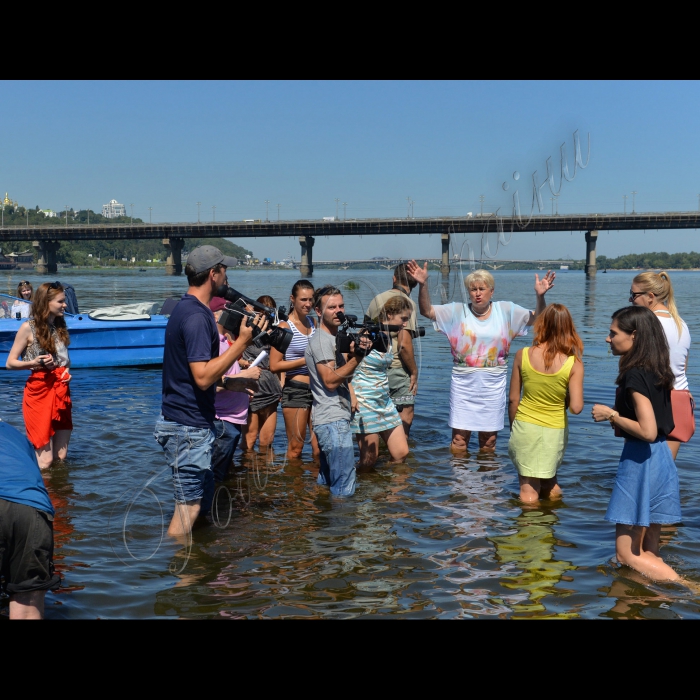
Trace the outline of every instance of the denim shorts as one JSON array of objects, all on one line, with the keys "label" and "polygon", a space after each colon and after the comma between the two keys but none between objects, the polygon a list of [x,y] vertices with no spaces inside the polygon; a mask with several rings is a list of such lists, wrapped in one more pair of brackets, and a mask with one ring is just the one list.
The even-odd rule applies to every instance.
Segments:
[{"label": "denim shorts", "polygon": [[678,476],[674,460],[664,436],[652,443],[631,439],[626,440],[620,460],[613,490],[605,519],[612,522],[629,525],[647,527],[651,524],[673,524],[681,521],[681,514]]},{"label": "denim shorts", "polygon": [[211,467],[212,449],[215,438],[215,432],[209,428],[186,426],[168,420],[161,416],[156,422],[154,437],[164,450],[166,460],[172,471],[176,503],[184,503],[202,499],[206,490],[210,488],[209,481],[213,486],[213,475]]},{"label": "denim shorts", "polygon": [[330,486],[331,494],[338,496],[351,496],[355,493],[356,473],[354,449],[349,421],[343,420],[313,427],[320,449],[320,469],[317,484]]}]

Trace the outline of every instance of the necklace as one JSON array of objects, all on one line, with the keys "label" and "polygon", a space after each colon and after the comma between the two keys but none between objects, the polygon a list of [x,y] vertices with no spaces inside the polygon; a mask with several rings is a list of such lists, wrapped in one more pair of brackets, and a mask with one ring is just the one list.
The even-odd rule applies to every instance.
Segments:
[{"label": "necklace", "polygon": [[490,300],[488,308],[482,313],[477,313],[474,309],[472,304],[469,304],[470,310],[473,315],[477,317],[482,317],[486,315],[490,312],[492,303]]}]

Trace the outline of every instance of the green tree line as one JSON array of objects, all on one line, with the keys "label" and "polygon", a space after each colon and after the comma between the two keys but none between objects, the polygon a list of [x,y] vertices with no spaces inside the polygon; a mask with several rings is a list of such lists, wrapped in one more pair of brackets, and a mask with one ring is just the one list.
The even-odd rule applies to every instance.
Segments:
[{"label": "green tree line", "polygon": [[[598,269],[635,269],[639,268],[648,269],[695,269],[700,268],[700,253],[692,252],[686,253],[668,253],[664,252],[634,253],[614,258],[609,258],[603,255],[597,256],[597,263]],[[581,269],[584,263],[580,263]]]},{"label": "green tree line", "polygon": [[[700,253],[693,252],[683,253],[651,252],[647,253],[633,253],[616,257],[608,257],[604,255],[598,255],[596,262],[599,271],[606,269],[677,269],[700,269]],[[538,263],[530,263],[524,262],[499,264],[498,260],[492,261],[500,269],[534,269],[538,267]],[[585,259],[572,262],[562,260],[560,264],[567,264],[570,270],[585,270]]]},{"label": "green tree line", "polygon": [[[147,260],[164,262],[168,254],[160,239],[148,240],[120,239],[116,240],[62,241],[57,254],[57,263],[81,266],[129,266],[133,257],[140,266],[148,266]],[[37,209],[16,208],[5,206],[4,211],[4,226],[17,225],[56,226],[65,226],[65,218],[47,217]],[[185,253],[200,245],[216,245],[224,254],[241,259],[245,259],[246,254],[254,257],[251,251],[224,239],[186,238],[183,253],[183,264],[185,260]],[[120,217],[108,219],[92,211],[82,210],[76,212],[68,210],[68,223],[90,223],[128,224],[132,222],[131,217]],[[26,241],[3,241],[0,233],[0,244],[3,254],[26,251],[30,246]],[[144,223],[140,218],[134,218],[132,223]],[[33,250],[35,263],[37,259],[37,251]],[[153,262],[149,264],[155,265],[160,264]]]}]

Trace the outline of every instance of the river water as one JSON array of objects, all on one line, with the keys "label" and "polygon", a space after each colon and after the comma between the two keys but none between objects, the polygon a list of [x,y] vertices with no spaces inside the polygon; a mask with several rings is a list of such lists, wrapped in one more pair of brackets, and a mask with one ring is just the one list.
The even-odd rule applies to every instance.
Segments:
[{"label": "river water", "polygon": [[[700,596],[677,584],[655,584],[614,563],[614,526],[603,521],[621,447],[607,424],[593,424],[589,408],[595,401],[612,405],[617,364],[604,343],[611,312],[626,303],[633,272],[610,272],[588,282],[580,272],[560,273],[547,299],[568,305],[585,343],[585,407],[581,415],[570,417],[570,443],[559,473],[564,499],[524,509],[517,499],[517,473],[507,457],[508,429],[501,432],[495,454],[480,454],[473,443],[469,455],[458,459],[449,452],[448,404],[451,361],[447,339],[429,327],[418,348],[420,365],[419,394],[406,465],[389,465],[383,452],[375,472],[361,475],[355,497],[338,503],[317,483],[309,446],[300,465],[285,462],[285,435],[280,411],[273,459],[257,458],[247,471],[234,475],[218,495],[215,524],[195,530],[190,548],[171,542],[164,533],[172,512],[172,481],[152,432],[160,405],[161,372],[157,369],[76,369],[72,383],[75,427],[67,462],[45,475],[56,509],[56,565],[64,578],[61,590],[47,595],[46,618],[281,618],[285,617],[534,618],[700,618]],[[61,270],[58,278],[75,286],[82,310],[108,304],[161,299],[185,291],[186,278],[165,277],[163,272]],[[678,455],[684,523],[664,529],[664,558],[686,578],[700,583],[700,440],[697,435]],[[346,311],[360,315],[374,294],[390,286],[390,271],[318,271],[314,284],[355,282],[359,288],[345,291]],[[700,313],[691,300],[700,296],[700,274],[672,273],[679,308],[694,337],[689,370],[691,389],[698,391]],[[229,284],[252,297],[266,292],[285,304],[298,271],[249,271],[229,270]],[[496,297],[534,308],[533,273],[496,271]],[[22,430],[21,401],[25,373],[0,371],[2,419]],[[430,283],[433,303],[462,298],[460,276],[454,273],[445,286],[437,273]],[[513,352],[530,340],[521,337],[513,343]]]}]

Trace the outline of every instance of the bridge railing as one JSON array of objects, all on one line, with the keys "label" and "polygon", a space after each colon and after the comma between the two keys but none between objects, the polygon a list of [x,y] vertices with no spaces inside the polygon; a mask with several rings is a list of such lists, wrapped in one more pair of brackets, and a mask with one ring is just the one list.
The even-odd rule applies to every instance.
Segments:
[{"label": "bridge railing", "polygon": [[[321,226],[328,226],[352,223],[431,222],[447,222],[476,221],[491,222],[496,220],[507,221],[526,221],[530,219],[529,213],[514,217],[506,216],[498,213],[479,215],[412,217],[386,217],[348,218],[331,221],[314,218],[267,220],[239,220],[201,221],[197,222],[187,221],[171,221],[126,223],[92,222],[79,222],[69,219],[67,223],[61,218],[48,219],[40,224],[12,223],[2,223],[0,230],[8,229],[81,228],[97,229],[102,228],[120,228],[127,229],[135,227],[144,228],[173,227],[204,228],[232,226],[266,226],[304,224],[317,224]],[[647,211],[633,213],[615,212],[597,213],[541,214],[533,215],[531,220],[555,220],[560,221],[599,218],[616,218],[622,221],[634,222],[644,218],[665,218],[694,219],[700,217],[700,211],[655,212]]]}]

